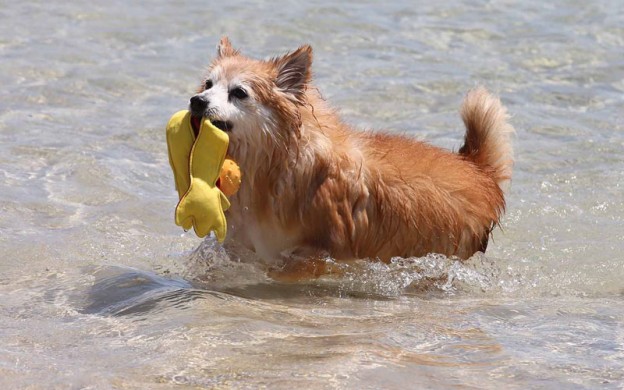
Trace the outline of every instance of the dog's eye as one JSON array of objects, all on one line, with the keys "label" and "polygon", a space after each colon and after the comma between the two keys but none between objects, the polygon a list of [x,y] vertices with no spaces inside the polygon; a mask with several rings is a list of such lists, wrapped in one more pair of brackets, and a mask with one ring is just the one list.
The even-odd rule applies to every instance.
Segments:
[{"label": "dog's eye", "polygon": [[211,88],[212,88],[213,84],[214,83],[210,80],[206,80],[205,85],[205,89],[207,90]]},{"label": "dog's eye", "polygon": [[238,87],[230,91],[230,96],[232,96],[238,99],[244,99],[248,97],[248,95],[246,91],[242,88],[240,87]]}]

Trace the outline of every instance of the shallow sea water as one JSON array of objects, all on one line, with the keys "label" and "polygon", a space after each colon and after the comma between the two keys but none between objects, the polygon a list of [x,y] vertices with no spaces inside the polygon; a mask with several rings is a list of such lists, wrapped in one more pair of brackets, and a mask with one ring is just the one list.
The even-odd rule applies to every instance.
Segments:
[{"label": "shallow sea water", "polygon": [[[143,3],[113,2],[4,2],[0,8],[0,350],[0,388],[338,388],[623,388],[624,382],[624,5],[621,1],[571,2],[510,1],[384,2],[244,2],[156,1]],[[226,33],[246,54],[264,58],[309,42],[315,48],[315,80],[324,95],[353,125],[406,132],[440,146],[458,149],[464,131],[457,111],[464,92],[480,83],[500,95],[514,118],[516,163],[506,217],[486,253],[463,263],[437,256],[396,260],[390,265],[361,262],[344,267],[345,276],[289,285],[272,282],[250,254],[227,255],[211,238],[203,241],[173,225],[173,210],[177,201],[166,153],[164,125],[172,112],[185,107],[214,51],[219,37]]]}]

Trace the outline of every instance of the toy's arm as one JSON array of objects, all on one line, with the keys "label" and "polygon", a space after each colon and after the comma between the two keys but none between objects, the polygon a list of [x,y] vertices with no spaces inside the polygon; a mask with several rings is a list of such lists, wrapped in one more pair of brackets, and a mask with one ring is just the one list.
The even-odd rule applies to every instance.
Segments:
[{"label": "toy's arm", "polygon": [[197,235],[203,238],[213,229],[221,243],[225,238],[227,227],[224,211],[231,205],[222,192],[215,186],[218,178],[226,155],[229,139],[227,134],[210,123],[209,119],[204,119],[201,124],[200,130],[191,151],[189,160],[190,174],[190,185],[187,191],[180,201],[176,209],[176,223],[185,227],[193,226]]},{"label": "toy's arm", "polygon": [[169,121],[166,128],[166,137],[168,149],[169,162],[173,172],[177,192],[180,200],[188,190],[191,179],[189,161],[195,138],[190,121],[191,112],[185,109],[174,114]]},{"label": "toy's arm", "polygon": [[167,138],[170,162],[174,173],[176,185],[179,194],[180,200],[176,208],[175,219],[176,224],[187,230],[193,227],[198,237],[204,237],[211,231],[215,231],[217,238],[221,243],[225,238],[227,227],[224,211],[230,207],[230,203],[227,198],[216,185],[224,162],[229,140],[227,134],[210,123],[208,119],[203,120],[196,140],[190,122],[190,112],[182,111],[175,114],[171,119],[167,127]]}]

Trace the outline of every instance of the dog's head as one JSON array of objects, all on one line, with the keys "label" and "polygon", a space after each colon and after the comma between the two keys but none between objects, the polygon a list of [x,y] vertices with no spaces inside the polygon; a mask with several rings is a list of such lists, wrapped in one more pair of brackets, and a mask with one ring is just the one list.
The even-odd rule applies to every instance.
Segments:
[{"label": "dog's head", "polygon": [[224,36],[218,46],[217,57],[212,62],[197,94],[190,99],[190,109],[197,125],[200,117],[207,117],[218,127],[227,132],[230,138],[230,154],[241,159],[248,153],[263,150],[272,153],[269,149],[287,147],[290,139],[297,136],[301,123],[298,106],[306,104],[305,94],[307,85],[311,78],[310,67],[312,59],[312,48],[306,45],[288,54],[265,61],[251,59],[242,55],[233,48],[228,38]]}]

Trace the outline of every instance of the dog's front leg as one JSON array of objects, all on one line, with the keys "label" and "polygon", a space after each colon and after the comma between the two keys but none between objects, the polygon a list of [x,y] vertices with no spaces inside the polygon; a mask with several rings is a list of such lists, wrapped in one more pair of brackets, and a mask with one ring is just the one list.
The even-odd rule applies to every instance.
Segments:
[{"label": "dog's front leg", "polygon": [[292,283],[308,280],[313,280],[325,275],[342,275],[342,268],[335,261],[331,259],[328,252],[316,248],[308,247],[298,247],[293,249],[284,251],[281,254],[282,264],[271,268],[268,273],[269,277],[279,282]]}]

